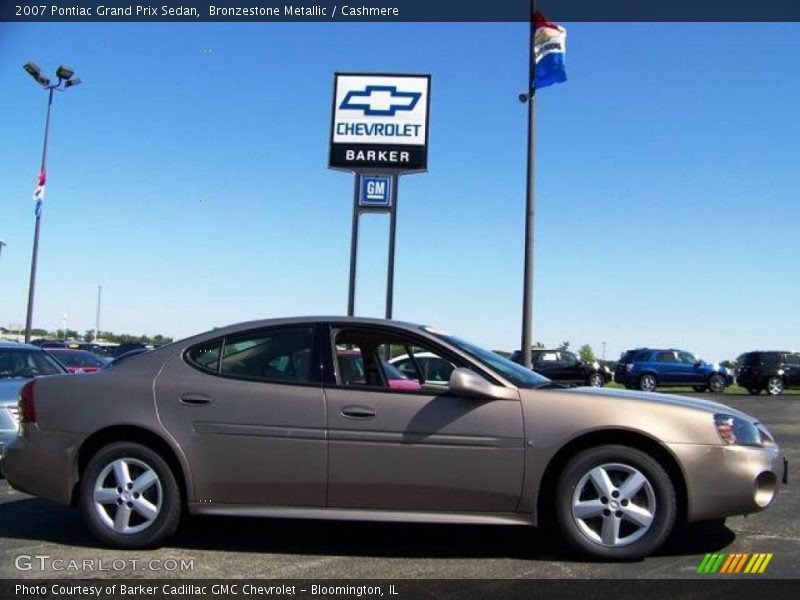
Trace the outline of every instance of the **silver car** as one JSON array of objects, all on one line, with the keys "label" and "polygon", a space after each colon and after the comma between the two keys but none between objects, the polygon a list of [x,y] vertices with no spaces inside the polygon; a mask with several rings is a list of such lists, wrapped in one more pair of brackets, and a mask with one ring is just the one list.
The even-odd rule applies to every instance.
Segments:
[{"label": "silver car", "polygon": [[65,369],[56,361],[45,352],[35,346],[10,342],[0,341],[0,476],[2,476],[2,458],[5,448],[17,435],[19,427],[18,410],[18,394],[23,385],[32,378],[42,376],[66,374]]},{"label": "silver car", "polygon": [[[649,555],[663,543],[676,521],[691,522],[759,511],[773,503],[784,464],[774,439],[756,419],[724,405],[685,397],[589,388],[560,389],[532,371],[456,337],[428,327],[380,320],[322,317],[258,321],[222,328],[148,352],[88,377],[55,377],[32,381],[20,391],[21,435],[7,447],[6,470],[10,483],[19,490],[67,504],[78,504],[90,531],[102,541],[116,547],[135,548],[159,545],[174,532],[182,514],[373,520],[412,522],[533,525],[557,523],[565,539],[579,552],[604,559],[627,559]],[[453,366],[447,385],[427,381],[420,366],[404,371],[419,382],[419,389],[392,389],[383,365],[388,357],[438,357]],[[363,361],[364,376],[348,382],[337,370],[337,353],[357,349]]]}]

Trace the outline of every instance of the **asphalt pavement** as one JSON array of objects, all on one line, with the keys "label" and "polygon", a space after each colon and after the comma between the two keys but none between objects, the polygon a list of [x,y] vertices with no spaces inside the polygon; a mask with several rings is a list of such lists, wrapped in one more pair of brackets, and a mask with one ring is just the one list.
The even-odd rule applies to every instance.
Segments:
[{"label": "asphalt pavement", "polygon": [[695,572],[706,552],[774,553],[765,573],[756,577],[796,578],[800,567],[800,501],[797,472],[800,461],[800,396],[785,396],[780,398],[702,394],[752,414],[768,426],[790,460],[789,487],[783,486],[772,508],[751,516],[729,518],[725,526],[700,524],[680,527],[656,556],[632,563],[597,563],[575,559],[558,539],[531,528],[491,526],[442,526],[201,517],[187,518],[176,537],[165,547],[147,551],[128,552],[103,548],[86,532],[78,510],[27,496],[10,489],[5,480],[0,480],[0,578],[148,577],[157,578],[384,578],[664,578],[709,577]]}]

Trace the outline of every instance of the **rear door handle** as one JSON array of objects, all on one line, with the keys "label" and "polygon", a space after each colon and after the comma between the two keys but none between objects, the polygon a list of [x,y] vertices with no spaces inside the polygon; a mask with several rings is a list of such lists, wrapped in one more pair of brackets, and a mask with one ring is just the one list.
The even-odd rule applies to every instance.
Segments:
[{"label": "rear door handle", "polygon": [[208,396],[201,394],[183,394],[180,399],[180,402],[185,405],[192,406],[198,406],[207,405],[211,403],[213,399]]},{"label": "rear door handle", "polygon": [[341,411],[342,415],[347,418],[358,419],[370,419],[375,418],[376,412],[370,407],[353,405],[344,407]]}]

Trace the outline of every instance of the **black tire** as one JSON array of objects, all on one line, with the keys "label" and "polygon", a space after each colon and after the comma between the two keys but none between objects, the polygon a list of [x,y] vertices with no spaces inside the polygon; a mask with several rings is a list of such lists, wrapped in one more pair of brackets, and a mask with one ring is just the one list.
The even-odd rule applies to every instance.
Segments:
[{"label": "black tire", "polygon": [[757,388],[748,388],[748,393],[751,395],[758,395],[761,393],[761,389]]},{"label": "black tire", "polygon": [[658,384],[656,377],[652,374],[647,373],[640,376],[637,382],[637,388],[642,391],[648,391],[655,392]]},{"label": "black tire", "polygon": [[694,391],[699,393],[706,392],[708,389],[708,387],[706,386],[693,386]]},{"label": "black tire", "polygon": [[[659,548],[671,533],[677,514],[676,496],[672,481],[660,463],[646,453],[631,447],[616,445],[606,445],[587,449],[571,459],[566,466],[558,482],[556,490],[556,515],[559,528],[569,545],[582,554],[599,560],[631,560],[640,559],[652,553]],[[649,484],[655,507],[651,523],[638,538],[618,546],[605,545],[599,540],[592,539],[582,529],[573,512],[573,503],[578,485],[585,476],[594,469],[605,465],[613,468],[621,466],[640,472]],[[619,493],[616,488],[611,493]],[[603,503],[611,508],[611,503]],[[619,532],[623,531],[621,524]]]},{"label": "black tire", "polygon": [[708,382],[708,389],[713,393],[719,394],[724,392],[726,386],[726,382],[724,377],[718,373],[714,373],[709,377]]},{"label": "black tire", "polygon": [[[143,445],[131,442],[116,442],[102,448],[91,458],[82,475],[80,484],[79,503],[86,525],[92,534],[107,545],[123,549],[140,549],[158,546],[175,532],[179,524],[182,510],[181,493],[174,474],[168,464],[158,453]],[[131,462],[131,466],[137,468],[141,465],[145,465],[157,475],[158,483],[157,495],[159,499],[157,515],[143,530],[131,533],[119,533],[104,521],[94,502],[94,490],[96,482],[103,472],[121,458]],[[107,504],[110,508],[107,513],[110,518],[110,511],[115,508],[113,504]],[[144,497],[150,491],[140,494]],[[130,474],[135,483],[134,473]],[[115,477],[112,472],[107,477]],[[131,515],[137,511],[131,509]],[[136,518],[143,519],[136,513]],[[128,508],[133,505],[129,501]]]},{"label": "black tire", "polygon": [[780,395],[784,392],[785,388],[784,382],[782,378],[778,376],[773,376],[768,380],[766,388],[767,394],[772,396],[776,396]]},{"label": "black tire", "polygon": [[590,373],[587,379],[587,385],[593,387],[599,388],[604,386],[606,382],[604,377],[602,373],[597,371]]}]

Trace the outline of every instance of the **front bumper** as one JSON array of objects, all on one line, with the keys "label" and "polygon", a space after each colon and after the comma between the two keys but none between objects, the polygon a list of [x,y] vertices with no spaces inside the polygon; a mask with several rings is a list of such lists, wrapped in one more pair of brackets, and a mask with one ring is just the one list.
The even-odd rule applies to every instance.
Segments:
[{"label": "front bumper", "polygon": [[82,434],[40,431],[35,424],[23,424],[21,433],[4,447],[3,469],[4,474],[10,485],[19,491],[65,504],[70,504],[72,497],[72,491],[77,479],[77,451],[85,436]]},{"label": "front bumper", "polygon": [[716,446],[688,444],[670,444],[669,447],[682,465],[687,489],[687,518],[688,522],[752,513],[765,509],[775,500],[780,482],[785,478],[786,464],[779,447]]}]

